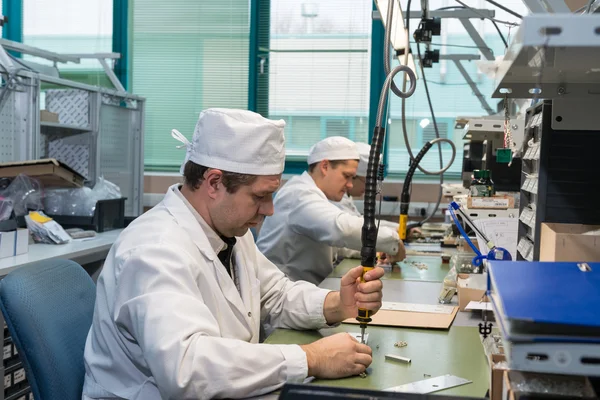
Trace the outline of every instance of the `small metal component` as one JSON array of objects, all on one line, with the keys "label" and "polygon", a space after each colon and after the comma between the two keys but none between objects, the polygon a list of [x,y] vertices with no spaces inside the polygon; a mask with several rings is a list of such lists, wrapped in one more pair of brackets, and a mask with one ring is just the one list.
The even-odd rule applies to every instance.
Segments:
[{"label": "small metal component", "polygon": [[577,265],[579,269],[583,272],[587,272],[591,271],[591,268],[588,263],[578,263]]},{"label": "small metal component", "polygon": [[367,378],[367,373],[365,372],[363,372],[358,375],[362,378]]},{"label": "small metal component", "polygon": [[405,363],[411,363],[411,359],[406,357],[399,356],[390,354],[385,355],[385,359],[397,361]]},{"label": "small metal component", "polygon": [[566,94],[566,88],[562,86],[559,86],[557,89],[557,93],[558,95],[562,95]]},{"label": "small metal component", "polygon": [[425,378],[428,378],[432,376],[429,374],[424,374],[426,373],[423,374]]},{"label": "small metal component", "polygon": [[394,342],[394,347],[399,347],[397,348],[405,347],[407,346],[407,342],[405,341]]},{"label": "small metal component", "polygon": [[365,344],[365,340],[364,339],[366,326],[364,325],[362,326],[361,327],[361,344]]}]

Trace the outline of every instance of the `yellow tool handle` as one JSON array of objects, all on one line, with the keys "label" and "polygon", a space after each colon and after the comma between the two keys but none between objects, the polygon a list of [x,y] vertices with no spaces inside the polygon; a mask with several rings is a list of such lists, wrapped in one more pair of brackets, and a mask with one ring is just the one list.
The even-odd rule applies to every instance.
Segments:
[{"label": "yellow tool handle", "polygon": [[404,214],[400,214],[399,219],[399,225],[398,232],[400,239],[404,240],[406,239],[407,231],[406,233],[407,227],[408,215]]},{"label": "yellow tool handle", "polygon": [[[362,319],[367,319],[370,321],[371,316],[372,314],[371,310],[364,309],[359,307],[358,312],[358,318],[356,318],[360,321]],[[373,267],[366,267],[362,266],[363,270],[361,277],[361,282],[366,282],[364,278],[365,274],[373,269]]]}]

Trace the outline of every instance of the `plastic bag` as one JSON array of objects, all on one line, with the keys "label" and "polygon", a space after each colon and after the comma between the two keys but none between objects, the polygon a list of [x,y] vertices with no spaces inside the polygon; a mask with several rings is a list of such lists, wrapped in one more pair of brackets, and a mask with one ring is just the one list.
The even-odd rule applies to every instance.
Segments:
[{"label": "plastic bag", "polygon": [[0,221],[4,221],[9,219],[13,210],[13,203],[11,199],[5,198],[0,197]]},{"label": "plastic bag", "polygon": [[111,182],[106,180],[102,177],[100,177],[97,182],[93,189],[93,195],[96,200],[112,199],[121,198],[121,192],[119,186]]},{"label": "plastic bag", "polygon": [[11,200],[13,204],[13,209],[16,216],[23,216],[27,214],[30,209],[35,211],[43,209],[41,187],[40,183],[35,179],[29,177],[20,173],[0,195]]},{"label": "plastic bag", "polygon": [[108,199],[121,198],[120,188],[113,183],[106,180],[101,176],[92,190],[87,187],[72,189],[54,189],[46,191],[44,199],[45,210],[47,214],[52,215],[87,216],[93,216],[95,211],[97,201]]}]

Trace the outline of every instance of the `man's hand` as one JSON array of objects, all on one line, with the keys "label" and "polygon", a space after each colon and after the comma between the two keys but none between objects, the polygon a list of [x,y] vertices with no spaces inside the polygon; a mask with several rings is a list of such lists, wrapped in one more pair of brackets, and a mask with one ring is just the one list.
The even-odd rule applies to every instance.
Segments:
[{"label": "man's hand", "polygon": [[300,347],[306,352],[308,368],[308,376],[313,376],[317,378],[330,379],[342,378],[348,376],[357,375],[365,371],[372,361],[372,353],[371,348],[366,345],[360,343],[347,333],[339,333]]},{"label": "man's hand", "polygon": [[379,260],[381,263],[385,263],[394,264],[398,262],[403,261],[406,257],[406,250],[402,241],[403,240],[399,240],[398,252],[394,255],[392,255],[385,253],[381,253]]},{"label": "man's hand", "polygon": [[355,318],[358,314],[358,308],[364,308],[370,310],[374,313],[382,306],[382,289],[383,285],[380,279],[384,274],[383,268],[377,267],[365,274],[364,278],[366,282],[361,283],[362,267],[359,266],[352,269],[341,278],[340,289],[340,298],[342,313],[345,318]]}]

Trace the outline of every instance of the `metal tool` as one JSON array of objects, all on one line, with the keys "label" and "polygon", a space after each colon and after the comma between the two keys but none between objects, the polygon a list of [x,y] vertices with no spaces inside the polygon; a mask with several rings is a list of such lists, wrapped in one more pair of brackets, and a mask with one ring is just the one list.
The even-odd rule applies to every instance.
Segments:
[{"label": "metal tool", "polygon": [[452,375],[447,374],[440,376],[402,385],[386,389],[383,391],[410,393],[417,393],[421,394],[430,393],[470,383],[472,383],[472,381]]},{"label": "metal tool", "polygon": [[[376,263],[376,250],[378,225],[375,220],[375,205],[378,185],[377,181],[379,175],[383,178],[383,174],[377,174],[380,169],[380,159],[385,137],[384,115],[390,89],[399,97],[407,98],[413,95],[416,87],[416,76],[413,70],[405,65],[398,65],[392,70],[390,66],[390,57],[387,53],[385,57],[386,61],[385,66],[386,78],[379,99],[377,115],[373,132],[365,182],[364,207],[364,220],[361,238],[361,265],[364,269],[361,279],[364,283],[364,274],[373,269]],[[406,91],[400,91],[393,82],[394,76],[403,71],[410,79],[410,88]],[[371,322],[372,310],[359,309],[357,319],[360,324],[362,339],[368,322]],[[389,50],[392,28],[393,4],[389,1],[387,17],[390,22],[386,27],[385,42],[384,50]]]},{"label": "metal tool", "polygon": [[[367,323],[372,321],[371,315],[373,311],[365,309],[359,309],[357,318],[356,318],[359,322],[361,333],[361,338],[360,342],[365,345],[365,332],[367,325]],[[361,282],[365,283],[364,275],[369,271],[373,269],[373,267],[367,267],[363,266],[363,272],[361,278]]]},{"label": "metal tool", "polygon": [[[463,236],[476,255],[473,259],[473,265],[480,266],[484,259],[493,260],[504,260],[511,261],[512,259],[511,254],[504,248],[495,246],[493,242],[480,230],[466,213],[461,209],[459,204],[453,201],[448,208],[453,219],[462,236]],[[484,241],[489,250],[487,255],[481,253],[479,249],[474,245],[466,233],[456,216],[455,211],[459,213],[463,219]]]},{"label": "metal tool", "polygon": [[409,358],[391,354],[388,354],[384,356],[386,359],[391,360],[397,361],[405,363],[411,363],[411,359]]}]

